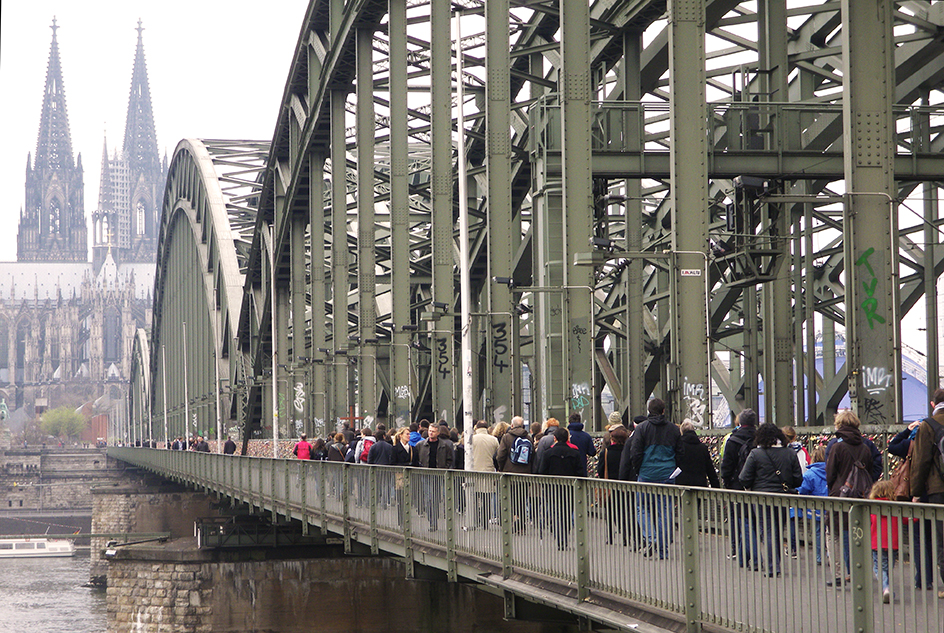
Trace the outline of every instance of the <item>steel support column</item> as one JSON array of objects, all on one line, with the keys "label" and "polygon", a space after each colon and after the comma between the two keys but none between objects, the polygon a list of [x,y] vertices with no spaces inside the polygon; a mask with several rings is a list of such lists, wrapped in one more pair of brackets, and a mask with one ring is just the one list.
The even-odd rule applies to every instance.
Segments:
[{"label": "steel support column", "polygon": [[[430,81],[432,156],[430,171],[430,193],[432,201],[432,296],[437,305],[444,305],[451,314],[456,302],[454,267],[454,225],[453,177],[451,47],[450,0],[431,0],[431,33]],[[456,400],[455,377],[453,370],[456,365],[454,338],[451,332],[453,328],[453,317],[449,316],[445,326],[435,326],[432,335],[432,408],[451,425],[456,425]]]},{"label": "steel support column", "polygon": [[411,378],[410,355],[410,332],[402,328],[410,324],[410,263],[409,218],[407,111],[407,27],[406,0],[389,0],[390,74],[390,190],[392,323],[392,346],[390,350],[390,383],[393,393],[389,394],[389,417],[399,427],[409,424],[412,403],[416,388]]},{"label": "steel support column", "polygon": [[321,318],[326,302],[326,282],[324,237],[325,217],[324,192],[324,172],[325,162],[324,153],[312,151],[309,155],[309,188],[310,242],[309,246],[310,258],[310,299],[311,305],[309,362],[311,366],[312,377],[309,398],[309,408],[315,431],[322,433],[335,430],[326,428],[327,412],[327,373],[326,336],[327,325]]},{"label": "steel support column", "polygon": [[[765,321],[765,358],[767,365],[765,376],[765,404],[768,420],[776,421],[781,425],[794,423],[794,359],[803,356],[794,352],[795,344],[792,316],[789,231],[791,226],[791,205],[781,205],[776,214],[769,204],[772,233],[776,228],[776,236],[771,248],[780,250],[780,260],[776,278],[764,287],[764,304],[768,315]],[[764,101],[780,101],[788,91],[787,74],[788,68],[787,41],[786,0],[761,0],[758,7],[759,29],[759,58]],[[760,124],[775,127],[779,124],[773,115]]]},{"label": "steel support column", "polygon": [[[642,259],[633,258],[628,261],[623,273],[626,295],[627,343],[623,373],[623,388],[624,402],[619,403],[628,410],[628,419],[646,412],[645,365],[645,342],[643,318],[644,305],[643,301],[644,263]],[[625,249],[630,252],[639,252],[642,248],[642,188],[640,179],[624,181],[626,202],[624,207],[625,235]],[[623,53],[622,68],[625,99],[632,101],[639,100],[642,95],[639,83],[640,59],[642,44],[641,34],[636,31],[629,31],[623,34]],[[637,145],[642,136],[642,130],[638,129],[640,118],[631,114],[627,118],[631,125],[626,138]]]},{"label": "steel support column", "polygon": [[893,162],[895,147],[895,126],[892,109],[895,86],[894,73],[893,5],[885,0],[842,0],[841,7],[843,21],[842,40],[845,69],[843,87],[843,134],[844,166],[847,194],[843,226],[846,281],[846,317],[849,390],[853,405],[863,423],[884,425],[901,420],[901,395],[900,329],[898,309],[898,239]]},{"label": "steel support column", "polygon": [[306,320],[307,294],[305,234],[308,223],[308,213],[294,212],[291,218],[291,293],[292,353],[292,367],[294,372],[290,377],[290,406],[286,408],[292,410],[292,416],[297,422],[301,422],[300,428],[308,435],[314,437],[311,425],[311,410],[306,406],[309,401],[307,392],[311,389],[307,379],[307,373],[304,369],[307,356],[306,349]]},{"label": "steel support column", "polygon": [[707,207],[707,130],[705,114],[705,0],[668,0],[671,173],[672,249],[677,256],[670,274],[670,291],[672,295],[672,343],[668,390],[671,395],[672,417],[677,422],[689,417],[697,426],[710,426],[711,418],[706,293],[706,257],[709,211]]},{"label": "steel support column", "polygon": [[573,254],[589,250],[593,212],[591,159],[590,104],[593,94],[591,83],[589,6],[586,0],[561,0],[561,117],[563,200],[563,234],[562,252],[563,285],[568,289],[565,293],[565,310],[567,317],[564,356],[568,393],[564,394],[568,402],[567,413],[580,413],[588,430],[597,430],[598,422],[594,414],[594,362],[593,301],[591,293],[592,269],[575,265]]},{"label": "steel support column", "polygon": [[347,222],[347,209],[345,113],[346,92],[339,90],[331,91],[330,103],[331,109],[331,162],[332,212],[331,235],[332,287],[332,333],[333,393],[330,405],[331,417],[340,428],[342,417],[348,417],[351,405],[348,400],[348,378],[349,368],[347,360],[348,344],[348,318],[349,264]]},{"label": "steel support column", "polygon": [[358,363],[357,396],[358,412],[364,419],[364,424],[371,424],[377,410],[376,375],[376,317],[375,296],[376,292],[374,242],[375,238],[374,181],[374,138],[375,130],[373,96],[373,58],[372,54],[373,32],[372,28],[358,28],[356,35],[357,76],[356,80],[357,190],[357,218],[358,338]]},{"label": "steel support column", "polygon": [[[488,250],[488,273],[490,280],[496,277],[513,278],[511,259],[519,240],[512,230],[511,190],[509,186],[511,161],[509,74],[506,70],[510,65],[508,18],[509,0],[491,0],[485,4],[486,67],[486,147]],[[484,403],[486,418],[490,419],[498,412],[506,411],[505,420],[520,413],[520,364],[518,360],[518,350],[513,348],[512,341],[516,318],[512,315],[513,291],[508,284],[487,283],[486,302],[488,329],[486,336],[486,388],[488,395]]]}]

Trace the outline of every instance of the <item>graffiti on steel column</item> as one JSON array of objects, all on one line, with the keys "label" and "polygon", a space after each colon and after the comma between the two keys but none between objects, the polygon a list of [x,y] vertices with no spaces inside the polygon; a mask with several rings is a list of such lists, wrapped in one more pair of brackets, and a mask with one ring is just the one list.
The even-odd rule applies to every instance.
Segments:
[{"label": "graffiti on steel column", "polygon": [[579,325],[574,325],[571,330],[572,333],[576,342],[576,350],[577,354],[582,353],[582,349],[583,337],[588,334],[588,330],[584,327]]},{"label": "graffiti on steel column", "polygon": [[874,323],[877,322],[881,324],[885,323],[885,319],[881,315],[877,314],[878,305],[878,301],[874,296],[875,290],[878,282],[878,278],[875,273],[869,261],[869,257],[875,252],[875,248],[869,248],[855,262],[856,267],[864,266],[871,277],[868,282],[862,282],[867,298],[859,305],[864,311],[868,321],[870,329],[874,329]]},{"label": "graffiti on steel column", "polygon": [[496,424],[504,421],[505,414],[507,410],[507,406],[503,404],[495,408],[493,412],[493,417]]},{"label": "graffiti on steel column", "polygon": [[572,392],[571,401],[572,409],[575,411],[581,410],[589,406],[591,402],[590,398],[591,394],[589,385],[586,383],[572,385]]},{"label": "graffiti on steel column", "polygon": [[444,378],[451,374],[448,350],[448,339],[444,338],[439,338],[436,342],[436,370],[439,375]]},{"label": "graffiti on steel column", "polygon": [[278,414],[277,412],[278,417],[284,417],[285,413],[285,397],[284,393],[279,393],[278,398]]},{"label": "graffiti on steel column", "polygon": [[395,398],[399,400],[411,400],[411,394],[409,386],[405,385],[400,385],[395,388]]},{"label": "graffiti on steel column", "polygon": [[498,368],[500,374],[502,374],[505,368],[510,367],[507,357],[509,351],[508,340],[507,323],[503,321],[497,321],[492,323],[492,342],[493,358],[492,365]]},{"label": "graffiti on steel column", "polygon": [[304,431],[304,424],[303,420],[295,420],[294,423],[295,431],[295,435],[300,436]]},{"label": "graffiti on steel column", "polygon": [[304,386],[302,382],[296,382],[294,386],[294,397],[293,404],[296,412],[303,413],[304,409],[305,395]]},{"label": "graffiti on steel column", "polygon": [[862,366],[862,388],[868,393],[863,402],[863,418],[868,423],[883,424],[887,421],[884,412],[885,399],[883,397],[892,386],[894,375],[884,367],[868,367]]},{"label": "graffiti on steel column", "polygon": [[687,416],[695,426],[702,427],[705,423],[705,413],[706,409],[705,394],[705,385],[701,383],[689,383],[687,376],[683,383],[683,398],[687,406],[688,412]]}]

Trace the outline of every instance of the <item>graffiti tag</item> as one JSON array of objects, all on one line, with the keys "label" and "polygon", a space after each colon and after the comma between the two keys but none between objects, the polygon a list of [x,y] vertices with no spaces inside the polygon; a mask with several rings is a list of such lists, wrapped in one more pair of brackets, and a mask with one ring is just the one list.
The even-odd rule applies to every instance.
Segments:
[{"label": "graffiti tag", "polygon": [[302,382],[297,382],[294,386],[294,391],[295,395],[293,403],[295,409],[297,413],[302,413],[304,409],[305,395],[304,387]]},{"label": "graffiti tag", "polygon": [[857,259],[855,263],[857,267],[864,265],[869,274],[872,276],[869,282],[863,282],[863,287],[866,293],[867,297],[860,305],[864,311],[868,321],[870,329],[874,329],[874,322],[885,323],[885,319],[880,315],[877,314],[878,302],[874,295],[878,280],[868,258],[875,252],[875,248],[869,248]]}]

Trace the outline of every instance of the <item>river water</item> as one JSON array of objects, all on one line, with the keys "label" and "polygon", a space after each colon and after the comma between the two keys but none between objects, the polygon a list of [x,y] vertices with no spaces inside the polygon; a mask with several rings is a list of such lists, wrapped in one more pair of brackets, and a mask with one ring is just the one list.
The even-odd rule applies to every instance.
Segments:
[{"label": "river water", "polygon": [[66,558],[16,559],[0,559],[0,631],[7,633],[103,633],[106,629],[106,614],[105,593],[103,589],[94,589],[83,586],[89,580],[90,562],[88,550],[78,550],[75,556]]}]

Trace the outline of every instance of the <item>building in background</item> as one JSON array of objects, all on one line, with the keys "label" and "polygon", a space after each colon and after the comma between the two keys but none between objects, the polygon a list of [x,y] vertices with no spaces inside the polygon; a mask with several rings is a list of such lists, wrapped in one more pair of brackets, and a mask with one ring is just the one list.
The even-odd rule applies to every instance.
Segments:
[{"label": "building in background", "polygon": [[0,263],[0,397],[10,408],[9,426],[15,433],[45,409],[64,405],[83,406],[90,415],[121,416],[131,363],[132,341],[137,327],[149,328],[160,208],[167,163],[159,158],[140,21],[123,146],[109,158],[106,144],[103,156],[99,204],[93,215],[93,261],[89,261],[89,239],[84,205],[82,155],[73,156],[64,82],[54,18],[36,153],[27,159],[25,205],[20,214],[17,241],[17,261]]}]

